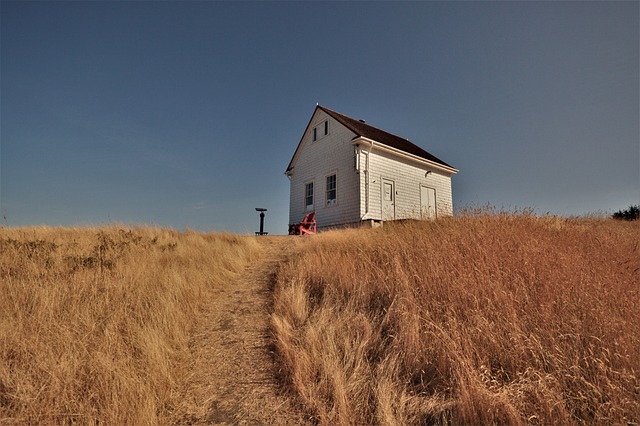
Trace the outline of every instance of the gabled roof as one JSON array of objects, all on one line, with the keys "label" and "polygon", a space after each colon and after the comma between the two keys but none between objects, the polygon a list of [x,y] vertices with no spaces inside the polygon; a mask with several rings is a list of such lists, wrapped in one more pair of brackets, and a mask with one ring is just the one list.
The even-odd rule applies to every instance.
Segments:
[{"label": "gabled roof", "polygon": [[449,167],[453,167],[419,147],[408,140],[372,126],[362,121],[354,119],[332,110],[318,105],[318,108],[322,110],[345,126],[359,137],[362,136],[414,155]]},{"label": "gabled roof", "polygon": [[[323,111],[357,135],[353,138],[364,137],[391,147],[433,162],[452,168],[450,165],[424,150],[406,139],[377,128],[368,124],[363,121],[354,119],[325,107],[318,105],[312,116],[313,117],[318,109]],[[296,155],[302,144],[302,138],[287,169],[287,173],[292,169]],[[310,122],[305,130],[303,137],[311,123]]]}]

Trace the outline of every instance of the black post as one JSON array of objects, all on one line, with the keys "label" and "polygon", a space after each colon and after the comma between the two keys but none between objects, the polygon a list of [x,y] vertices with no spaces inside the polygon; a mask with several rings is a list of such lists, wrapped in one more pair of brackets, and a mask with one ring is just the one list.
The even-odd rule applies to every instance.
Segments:
[{"label": "black post", "polygon": [[265,232],[264,231],[264,223],[265,213],[263,213],[267,211],[267,209],[261,208],[255,208],[255,210],[260,212],[260,231],[255,233],[257,235],[266,235],[269,233]]},{"label": "black post", "polygon": [[260,214],[260,235],[263,235],[264,233],[264,220],[265,214],[266,213],[262,212]]}]

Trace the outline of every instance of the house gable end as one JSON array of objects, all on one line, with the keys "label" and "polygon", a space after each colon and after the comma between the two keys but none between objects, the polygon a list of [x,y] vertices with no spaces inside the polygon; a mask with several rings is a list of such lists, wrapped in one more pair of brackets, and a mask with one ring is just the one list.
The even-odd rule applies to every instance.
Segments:
[{"label": "house gable end", "polygon": [[[308,141],[312,131],[315,125],[319,124],[324,120],[319,120],[319,115],[324,112],[328,117],[327,118],[336,118],[329,114],[322,106],[317,105],[304,131],[296,149],[285,172],[285,175],[289,175],[294,168],[300,154],[304,148],[305,143]],[[338,120],[337,120],[340,124],[345,125]],[[323,129],[320,129],[321,133],[323,132]],[[330,124],[329,127],[330,128],[333,124]]]},{"label": "house gable end", "polygon": [[306,126],[295,153],[285,173],[289,179],[290,187],[289,217],[290,223],[296,223],[311,211],[317,211],[317,227],[321,227],[344,223],[357,223],[360,219],[359,192],[360,178],[355,169],[356,151],[351,142],[356,135],[350,130],[318,107]]}]

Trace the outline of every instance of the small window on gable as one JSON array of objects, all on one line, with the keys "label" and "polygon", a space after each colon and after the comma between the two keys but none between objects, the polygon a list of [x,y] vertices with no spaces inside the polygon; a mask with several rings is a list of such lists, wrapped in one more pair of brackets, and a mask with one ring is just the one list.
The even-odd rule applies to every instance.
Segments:
[{"label": "small window on gable", "polygon": [[313,182],[309,182],[305,184],[305,198],[304,196],[305,204],[305,211],[310,211],[314,209],[314,186]]},{"label": "small window on gable", "polygon": [[337,202],[337,185],[336,173],[326,177],[326,205],[329,206],[335,205]]},{"label": "small window on gable", "polygon": [[313,136],[312,134],[313,141],[316,141],[322,137],[328,135],[329,129],[328,119],[313,128]]}]

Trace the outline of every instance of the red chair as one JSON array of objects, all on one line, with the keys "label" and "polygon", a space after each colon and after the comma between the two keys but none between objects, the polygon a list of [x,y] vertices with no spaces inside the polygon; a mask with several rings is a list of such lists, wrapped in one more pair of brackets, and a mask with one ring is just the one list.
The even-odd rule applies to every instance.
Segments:
[{"label": "red chair", "polygon": [[311,235],[316,234],[316,219],[315,221],[316,212],[308,213],[301,222],[296,224],[289,224],[289,235],[304,235],[308,234]]}]

